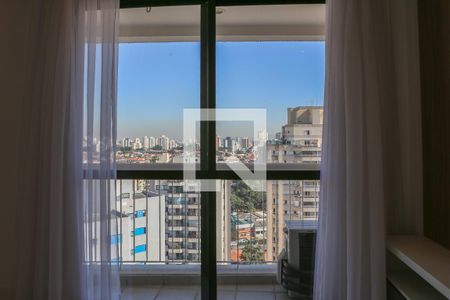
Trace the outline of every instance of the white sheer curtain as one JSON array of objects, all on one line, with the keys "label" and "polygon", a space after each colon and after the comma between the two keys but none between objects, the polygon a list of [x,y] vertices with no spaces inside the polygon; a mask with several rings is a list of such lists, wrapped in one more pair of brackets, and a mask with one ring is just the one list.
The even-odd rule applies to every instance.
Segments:
[{"label": "white sheer curtain", "polygon": [[321,192],[316,259],[314,299],[385,299],[385,237],[387,233],[421,233],[421,153],[419,81],[416,2],[407,0],[328,0],[327,5],[326,62],[326,82],[324,116],[324,135],[321,177]]},{"label": "white sheer curtain", "polygon": [[22,185],[18,203],[18,223],[20,227],[17,241],[19,250],[15,278],[15,299],[110,299],[119,298],[119,280],[117,266],[113,261],[118,258],[118,251],[111,246],[111,235],[116,233],[114,181],[115,175],[115,122],[116,108],[118,0],[69,0],[61,1],[37,0],[29,8],[35,11],[37,29],[30,30],[37,35],[31,36],[36,46],[31,69],[33,80],[29,95],[29,104],[24,109],[24,119],[29,121],[23,126],[22,161],[20,168],[23,172]]},{"label": "white sheer curtain", "polygon": [[86,285],[87,299],[118,299],[120,295],[120,282],[118,274],[118,263],[120,259],[118,248],[118,243],[112,244],[112,237],[119,233],[116,210],[115,165],[116,133],[117,71],[118,48],[117,41],[119,9],[119,0],[91,0],[87,2],[86,39],[86,97],[85,150],[84,155],[86,170],[84,185],[84,217],[85,227],[84,233],[86,268],[83,280]]}]

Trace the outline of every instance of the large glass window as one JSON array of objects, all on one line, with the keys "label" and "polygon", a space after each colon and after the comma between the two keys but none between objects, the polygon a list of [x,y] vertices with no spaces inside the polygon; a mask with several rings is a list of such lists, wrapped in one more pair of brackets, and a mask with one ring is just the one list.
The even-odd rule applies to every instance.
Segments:
[{"label": "large glass window", "polygon": [[[164,164],[169,164],[174,168],[182,164],[183,108],[200,108],[200,6],[175,6],[173,7],[136,8],[121,10],[120,19],[119,71],[118,86],[118,130],[117,161],[119,168],[127,169],[155,169],[168,168]],[[135,164],[130,168],[129,164]]]},{"label": "large glass window", "polygon": [[[322,17],[320,6],[309,5],[271,5],[269,6],[243,6],[218,8],[222,13],[217,16],[217,108],[263,108],[267,110],[267,129],[264,133],[267,137],[267,162],[270,166],[276,164],[297,164],[299,168],[305,168],[305,164],[320,165],[322,140],[324,73],[325,58],[324,43],[319,37],[321,32],[320,22]],[[254,156],[254,137],[252,123],[248,122],[219,122],[216,130],[217,162],[226,162],[241,161],[245,163],[252,163]],[[303,35],[309,29],[309,35]],[[230,38],[231,31],[234,38]]]},{"label": "large glass window", "polygon": [[[117,184],[117,206],[119,214],[119,227],[123,237],[118,241],[120,245],[119,249],[124,263],[172,263],[176,264],[183,263],[200,263],[200,194],[191,190],[186,182],[179,180],[120,180]],[[138,245],[146,245],[145,250],[138,252],[129,251]],[[120,195],[132,195],[126,199]],[[149,212],[144,214],[141,212]]]},{"label": "large glass window", "polygon": [[[147,281],[148,285],[157,286],[161,285],[160,277],[150,276],[165,274],[168,268],[176,268],[178,273],[191,273],[190,285],[194,287],[200,283],[200,262],[201,258],[200,229],[200,194],[191,191],[178,172],[182,172],[183,134],[183,109],[188,108],[200,108],[201,45],[200,40],[200,5],[182,6],[155,6],[120,9],[120,33],[118,77],[118,94],[117,149],[116,156],[119,179],[116,183],[116,212],[119,217],[118,228],[122,238],[118,242],[121,267],[132,274],[137,265],[146,269],[149,274]],[[172,172],[171,179],[175,176],[179,180],[170,180],[162,174],[166,171]],[[200,148],[200,136],[197,135],[197,155]]]},{"label": "large glass window", "polygon": [[[120,217],[119,236],[113,242],[120,245],[120,262],[124,265],[142,264],[149,268],[176,267],[179,272],[203,272],[202,291],[211,292],[217,276],[237,266],[265,267],[275,273],[278,256],[285,246],[284,228],[288,222],[317,220],[320,189],[319,172],[322,142],[324,71],[325,58],[324,43],[324,5],[273,5],[231,6],[212,7],[210,2],[199,1],[200,5],[178,6],[174,0],[172,6],[162,7],[159,0],[151,6],[121,9],[118,96],[118,143],[117,147],[118,179],[116,189],[116,212]],[[267,179],[264,191],[255,192],[225,165],[239,161],[251,166],[255,159],[254,130],[252,121],[201,122],[196,127],[196,156],[199,163],[198,178],[215,180],[220,188],[215,192],[200,192],[188,181],[183,179],[183,111],[187,108],[262,108],[267,110],[267,128],[261,134],[266,136]]]}]

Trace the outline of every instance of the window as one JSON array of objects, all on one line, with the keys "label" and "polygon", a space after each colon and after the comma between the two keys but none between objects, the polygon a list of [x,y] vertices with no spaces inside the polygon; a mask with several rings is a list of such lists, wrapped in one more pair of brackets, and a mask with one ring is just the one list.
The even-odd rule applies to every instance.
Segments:
[{"label": "window", "polygon": [[[316,219],[317,207],[308,208],[303,199],[306,190],[312,198],[318,196],[321,145],[324,45],[322,40],[324,10],[322,5],[259,5],[268,1],[254,1],[257,6],[226,5],[228,0],[220,1],[219,13],[205,1],[191,1],[201,5],[179,6],[175,0],[162,7],[161,1],[148,1],[150,13],[143,7],[123,9],[120,28],[122,42],[119,48],[118,149],[117,155],[119,184],[118,195],[122,232],[131,232],[131,239],[121,244],[122,262],[173,263],[181,267],[190,263],[214,264],[218,261],[231,264],[248,263],[254,265],[273,262],[284,246],[283,226],[286,220]],[[196,155],[199,179],[215,179],[222,188],[217,192],[196,192],[183,179],[182,164],[182,108],[262,108],[267,108],[267,136],[267,192],[254,192],[224,164],[240,161],[248,165],[253,163],[254,142],[252,122],[200,122],[197,127]],[[210,253],[200,247],[214,243],[218,252]],[[216,278],[216,273],[210,273],[202,278]],[[208,237],[203,244],[202,237]]]},{"label": "window", "polygon": [[120,244],[121,242],[121,234],[114,234],[116,235],[112,235],[111,238],[111,244],[113,245]]},{"label": "window", "polygon": [[145,217],[146,215],[146,210],[137,210],[135,213],[135,217],[139,218],[141,217]]},{"label": "window", "polygon": [[146,233],[146,228],[144,227],[141,227],[137,228],[131,231],[131,235],[134,236],[136,236],[141,235]]},{"label": "window", "polygon": [[316,213],[314,212],[304,212],[304,216],[307,217],[315,217],[316,215]]},{"label": "window", "polygon": [[[136,168],[145,169],[162,169],[167,164],[173,167],[182,163],[183,108],[200,108],[200,5],[187,6],[153,7],[148,13],[145,7],[122,9],[120,13],[120,35],[122,41],[119,45],[118,98],[118,141],[116,158],[119,169],[129,168],[129,165],[137,165]],[[180,23],[186,23],[184,30],[185,34],[189,34],[189,40],[173,38],[180,29]]]},{"label": "window", "polygon": [[131,250],[131,254],[134,255],[138,254],[139,253],[145,252],[147,248],[147,245],[146,244],[142,244],[135,247],[135,248]]}]

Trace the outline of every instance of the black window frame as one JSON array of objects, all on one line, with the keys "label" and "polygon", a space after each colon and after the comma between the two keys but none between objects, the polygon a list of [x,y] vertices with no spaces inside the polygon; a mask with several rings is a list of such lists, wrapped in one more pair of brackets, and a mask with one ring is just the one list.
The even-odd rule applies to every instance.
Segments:
[{"label": "black window frame", "polygon": [[[226,6],[280,5],[309,4],[326,4],[326,0],[120,0],[120,8],[161,7],[196,5],[200,6],[201,14],[200,54],[201,58],[200,83],[200,108],[212,109],[216,108],[216,8]],[[216,194],[212,192],[201,192],[201,299],[216,299],[217,293],[216,230]],[[201,121],[200,126],[200,167],[196,174],[196,179],[237,180],[241,179],[232,170],[218,170],[216,162],[216,147],[215,143],[216,127],[215,121]],[[183,170],[133,170],[118,168],[117,173],[117,179],[122,180],[144,179],[149,180],[183,180]],[[311,169],[294,169],[290,168],[282,169],[273,169],[267,168],[267,180],[320,180],[320,172],[319,168]]]}]

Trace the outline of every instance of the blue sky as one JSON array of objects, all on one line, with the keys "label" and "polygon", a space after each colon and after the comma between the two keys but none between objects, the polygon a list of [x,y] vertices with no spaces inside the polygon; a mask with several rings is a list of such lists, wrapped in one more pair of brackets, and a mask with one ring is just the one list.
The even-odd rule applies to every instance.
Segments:
[{"label": "blue sky", "polygon": [[[217,108],[267,108],[268,130],[270,137],[281,130],[281,126],[285,124],[287,108],[305,105],[323,105],[324,73],[324,42],[217,42],[217,51],[216,81],[217,87]],[[118,118],[118,138],[167,135],[172,138],[182,139],[182,114],[184,108],[198,108],[200,100],[200,46],[198,42],[173,42],[171,43],[124,43],[119,46]],[[218,124],[219,135],[242,136],[249,135],[252,127],[241,124],[226,124]]]}]

